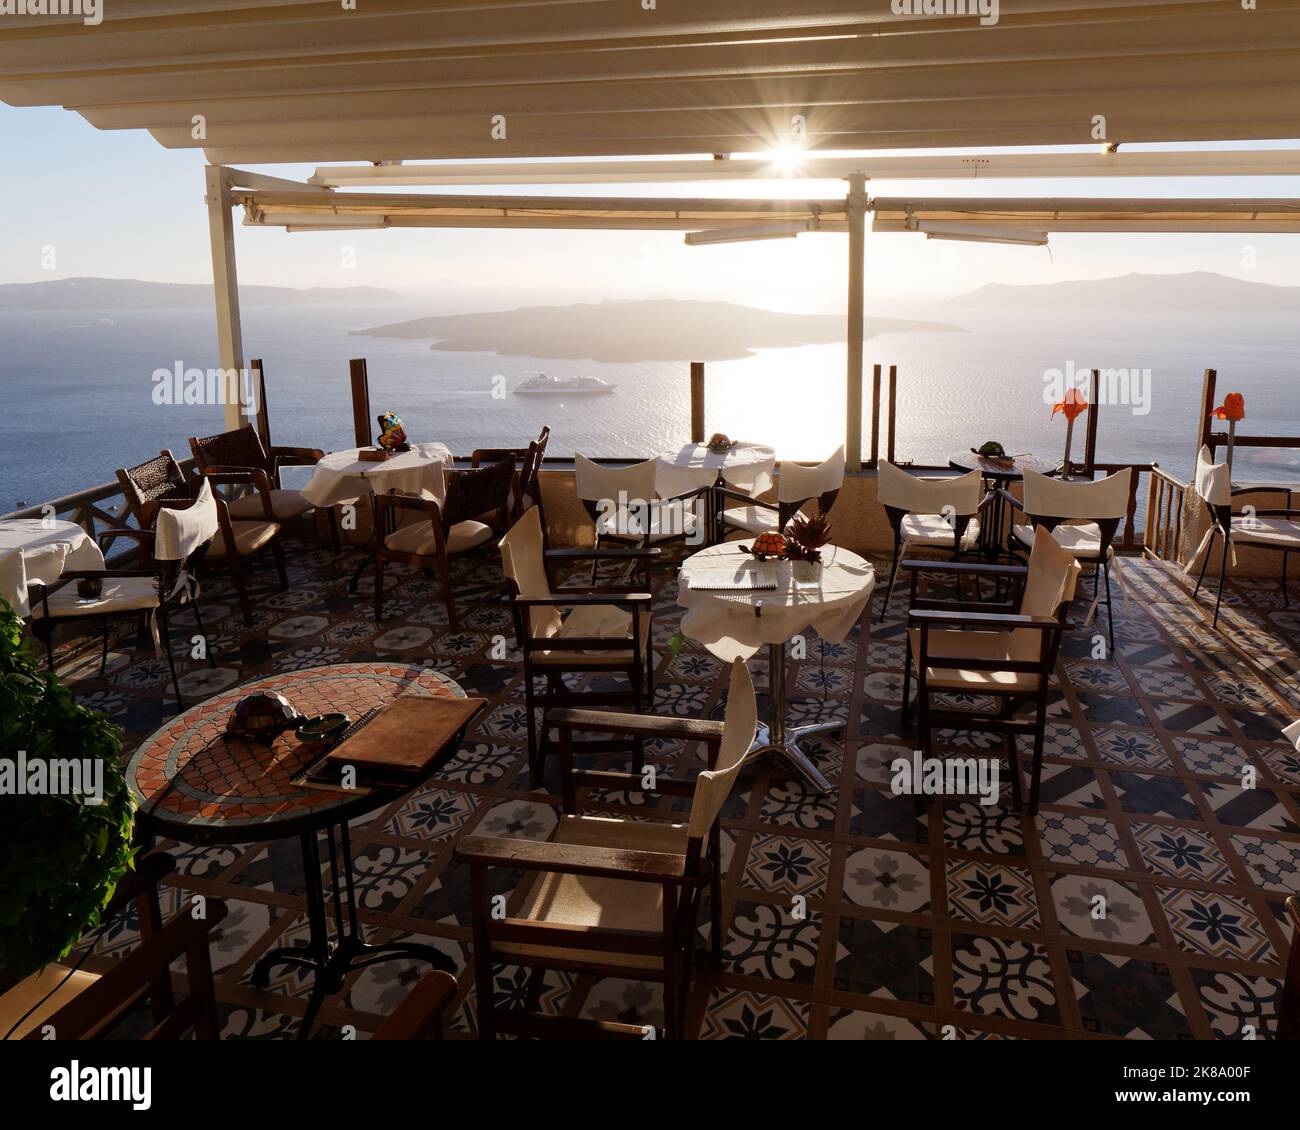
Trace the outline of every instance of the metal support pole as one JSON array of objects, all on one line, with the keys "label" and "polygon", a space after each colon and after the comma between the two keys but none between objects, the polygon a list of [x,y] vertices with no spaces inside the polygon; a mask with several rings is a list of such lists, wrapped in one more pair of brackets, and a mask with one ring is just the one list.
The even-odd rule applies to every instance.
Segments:
[{"label": "metal support pole", "polygon": [[866,179],[864,174],[856,173],[849,176],[849,189],[846,199],[849,242],[847,320],[847,373],[845,457],[847,467],[852,471],[860,470],[862,459],[862,427],[865,296],[864,276],[865,256]]},{"label": "metal support pole", "polygon": [[[229,194],[230,171],[222,166],[207,166],[205,170],[206,184],[206,202],[208,209],[220,368],[243,375],[244,359],[240,314],[232,206]],[[242,378],[237,377],[235,383],[236,396],[228,398],[224,407],[225,425],[228,430],[239,428],[244,423]]]}]

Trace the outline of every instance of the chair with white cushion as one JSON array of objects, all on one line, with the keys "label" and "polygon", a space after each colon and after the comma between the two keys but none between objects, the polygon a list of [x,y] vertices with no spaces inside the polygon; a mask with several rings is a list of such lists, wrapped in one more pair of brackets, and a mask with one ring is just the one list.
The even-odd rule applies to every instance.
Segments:
[{"label": "chair with white cushion", "polygon": [[1200,557],[1201,567],[1194,593],[1198,595],[1206,573],[1211,546],[1215,537],[1223,539],[1223,547],[1212,627],[1216,626],[1230,559],[1235,563],[1235,545],[1282,552],[1281,583],[1284,605],[1289,606],[1287,587],[1288,554],[1300,551],[1300,509],[1286,508],[1258,509],[1253,508],[1233,513],[1233,499],[1253,494],[1276,494],[1284,490],[1290,504],[1292,491],[1264,485],[1232,488],[1228,464],[1215,464],[1208,445],[1203,445],[1198,454],[1194,489],[1209,510],[1211,522],[1200,545],[1186,568],[1189,574]]},{"label": "chair with white cushion", "polygon": [[[384,567],[390,561],[438,569],[451,630],[458,628],[450,568],[450,557],[485,545],[504,528],[515,498],[515,459],[507,458],[480,468],[448,474],[444,503],[395,490],[374,496],[374,616],[377,623],[382,619]],[[403,526],[402,520],[410,511],[424,516]],[[494,516],[496,527],[481,518]]]},{"label": "chair with white cushion", "polygon": [[[758,731],[755,692],[742,659],[732,665],[724,722],[573,710],[557,713],[563,760],[563,811],[548,841],[470,835],[455,845],[454,858],[470,867],[479,1039],[490,1040],[501,1034],[540,1037],[683,1038],[696,955],[697,922],[705,891],[710,891],[710,955],[715,968],[721,968],[722,918],[720,815]],[[579,785],[648,791],[640,777],[574,769],[569,734],[579,731],[625,733],[704,744],[709,766],[692,782],[658,775],[651,790],[690,802],[683,823],[577,814],[576,790]],[[495,1001],[495,963],[526,966],[537,984],[547,968],[663,984],[664,1025],[653,1034],[640,1025],[616,1021],[557,1018],[532,1011],[498,1011]],[[492,870],[526,873],[501,918],[494,912]]]},{"label": "chair with white cushion", "polygon": [[[611,549],[546,549],[539,507],[528,509],[500,542],[504,573],[512,586],[517,641],[523,657],[530,769],[534,788],[542,783],[549,732],[548,712],[553,708],[581,704],[618,706],[641,713],[653,699],[652,594],[627,585],[589,586],[566,589],[553,584],[549,564],[582,562],[589,558],[635,565],[659,554],[658,547]],[[596,673],[626,679],[626,690],[606,679],[597,688],[572,690],[565,683],[566,674]],[[642,742],[633,741],[633,765],[638,771],[643,763]]]},{"label": "chair with white cushion", "polygon": [[[712,488],[704,486],[664,500],[658,496],[655,483],[658,460],[653,459],[629,466],[603,466],[580,454],[575,454],[575,487],[577,495],[595,526],[594,543],[598,550],[603,542],[621,542],[636,547],[645,548],[676,539],[695,544],[701,531],[700,499]],[[595,583],[597,562],[593,561],[592,579]],[[646,584],[650,583],[647,560]]]},{"label": "chair with white cushion", "polygon": [[894,544],[889,586],[882,604],[880,620],[884,620],[894,589],[901,561],[907,553],[919,549],[949,553],[956,559],[975,550],[979,543],[980,523],[977,515],[986,502],[981,473],[977,470],[959,476],[940,478],[920,478],[886,460],[880,460],[878,476],[878,500],[884,508],[893,532]]},{"label": "chair with white cushion", "polygon": [[[1011,774],[1014,802],[1020,806],[1021,786],[1016,735],[1033,734],[1030,811],[1037,811],[1047,713],[1047,696],[1064,626],[1061,610],[1072,600],[1081,565],[1042,528],[1038,529],[1027,567],[969,563],[904,562],[912,578],[902,710],[907,714],[911,678],[917,678],[918,748],[931,757],[933,731],[943,728],[1001,733]],[[971,574],[1024,583],[1018,600],[965,604],[918,596],[916,579],[921,571]],[[931,695],[993,699],[1000,709],[963,709],[933,704]],[[1027,700],[1033,703],[1032,717],[1017,716],[1016,708]]]},{"label": "chair with white cushion", "polygon": [[741,505],[724,506],[719,515],[720,527],[724,536],[730,529],[756,534],[775,530],[783,532],[791,519],[809,502],[817,500],[820,512],[825,514],[830,511],[843,485],[845,472],[845,453],[842,445],[829,458],[811,467],[788,461],[782,461],[778,478],[776,507],[755,501],[752,497],[726,487],[716,489],[720,500],[730,500]]},{"label": "chair with white cushion", "polygon": [[[100,536],[101,547],[116,537],[131,537],[140,544],[141,568],[67,571],[49,586],[30,585],[33,626],[39,622],[46,642],[49,668],[54,670],[53,623],[95,618],[101,622],[103,645],[100,673],[105,669],[108,651],[108,620],[126,615],[145,615],[152,625],[156,643],[160,643],[168,662],[178,707],[184,710],[170,638],[169,606],[190,602],[200,634],[206,635],[197,604],[198,585],[193,572],[219,534],[218,504],[207,481],[203,480],[193,501],[172,500],[156,510],[152,531],[106,530]],[[100,592],[92,598],[81,598],[75,581],[98,580]],[[215,667],[214,654],[208,648],[208,662]]]},{"label": "chair with white cushion", "polygon": [[1025,521],[1013,524],[1010,537],[1011,544],[1027,552],[1032,550],[1038,527],[1048,530],[1058,544],[1083,565],[1092,565],[1094,599],[1085,626],[1100,602],[1098,574],[1103,578],[1111,653],[1115,650],[1110,581],[1110,563],[1114,556],[1113,541],[1121,521],[1127,516],[1133,470],[1128,467],[1098,481],[1067,481],[1024,468],[1023,503],[1006,492],[1000,492],[1004,500],[1015,510],[1022,511]]}]

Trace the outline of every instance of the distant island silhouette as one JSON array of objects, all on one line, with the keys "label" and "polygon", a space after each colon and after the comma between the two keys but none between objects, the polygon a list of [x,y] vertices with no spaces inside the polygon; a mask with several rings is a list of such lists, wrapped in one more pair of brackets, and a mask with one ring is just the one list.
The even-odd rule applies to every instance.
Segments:
[{"label": "distant island silhouette", "polygon": [[[550,359],[581,359],[602,362],[683,361],[718,361],[748,358],[757,350],[839,342],[847,339],[844,316],[784,313],[730,303],[693,300],[650,299],[551,306],[530,306],[504,311],[426,317],[354,331],[359,336],[432,340],[431,349],[449,352],[479,352]],[[866,336],[918,332],[965,332],[947,323],[868,317],[865,328]]]},{"label": "distant island silhouette", "polygon": [[1113,310],[1126,312],[1167,310],[1180,311],[1228,311],[1235,310],[1300,312],[1300,287],[1257,282],[1206,271],[1160,274],[1136,273],[1091,280],[1072,280],[1043,284],[1014,284],[992,283],[946,301],[938,308],[959,306],[964,310]]}]

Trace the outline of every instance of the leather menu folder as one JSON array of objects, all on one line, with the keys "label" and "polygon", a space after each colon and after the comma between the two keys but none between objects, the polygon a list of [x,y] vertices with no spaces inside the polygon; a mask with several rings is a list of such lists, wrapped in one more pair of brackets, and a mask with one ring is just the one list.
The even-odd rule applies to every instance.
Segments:
[{"label": "leather menu folder", "polygon": [[322,758],[308,773],[309,780],[337,783],[345,766],[355,767],[358,785],[396,785],[417,781],[442,759],[454,752],[458,737],[487,703],[480,697],[463,698],[402,696],[390,703]]}]

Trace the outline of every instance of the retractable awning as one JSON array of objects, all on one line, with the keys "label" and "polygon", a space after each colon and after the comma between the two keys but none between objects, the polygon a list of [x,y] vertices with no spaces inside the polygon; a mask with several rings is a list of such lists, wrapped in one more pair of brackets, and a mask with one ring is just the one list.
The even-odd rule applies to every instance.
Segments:
[{"label": "retractable awning", "polygon": [[363,0],[352,9],[322,0],[104,0],[97,27],[72,17],[0,17],[0,100],[16,105],[64,105],[104,129],[144,128],[168,148],[201,148],[219,164],[757,152],[795,140],[813,150],[1291,138],[1296,132],[1296,77],[1300,72],[1300,0],[1271,0],[1255,9],[1224,0],[1000,0],[996,24],[984,25],[974,0],[937,4],[952,15],[896,15],[889,0],[689,0]]}]

